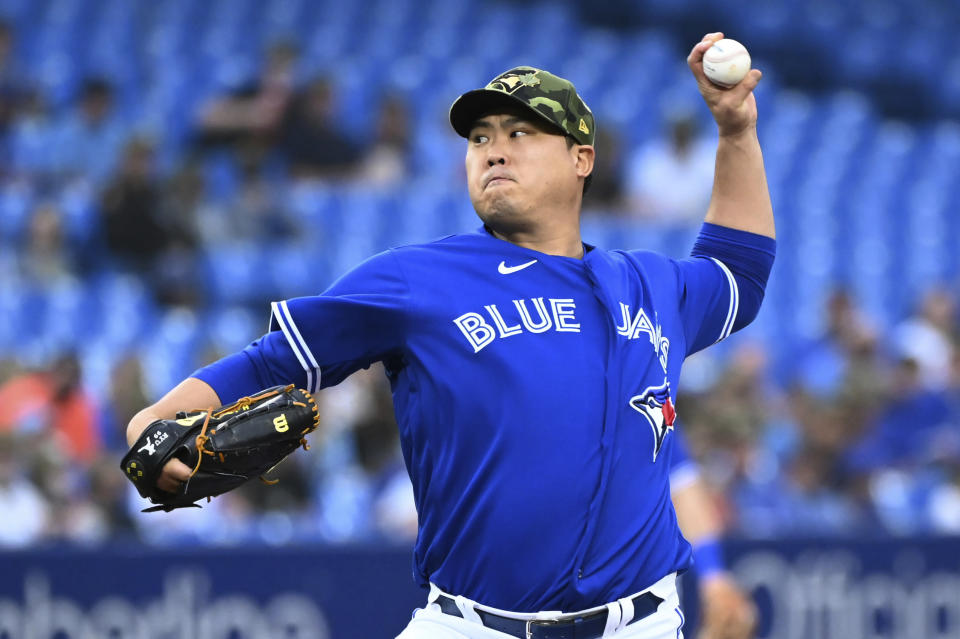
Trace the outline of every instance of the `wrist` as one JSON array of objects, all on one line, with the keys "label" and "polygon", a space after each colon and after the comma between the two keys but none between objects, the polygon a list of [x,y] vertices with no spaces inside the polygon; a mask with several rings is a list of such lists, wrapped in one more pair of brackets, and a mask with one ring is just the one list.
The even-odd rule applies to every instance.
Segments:
[{"label": "wrist", "polygon": [[132,446],[139,438],[142,433],[148,426],[159,418],[148,409],[144,409],[135,415],[128,424],[126,431],[126,437],[128,446]]},{"label": "wrist", "polygon": [[757,123],[753,122],[745,126],[731,128],[727,127],[718,127],[721,142],[732,142],[736,144],[746,142],[753,142],[757,140]]},{"label": "wrist", "polygon": [[752,142],[758,140],[756,121],[745,126],[734,128],[729,128],[719,127],[719,140],[733,143]]},{"label": "wrist", "polygon": [[722,573],[726,572],[726,566],[723,557],[722,548],[719,540],[711,537],[700,541],[692,546],[693,562],[694,569],[697,573],[700,580],[705,580]]}]

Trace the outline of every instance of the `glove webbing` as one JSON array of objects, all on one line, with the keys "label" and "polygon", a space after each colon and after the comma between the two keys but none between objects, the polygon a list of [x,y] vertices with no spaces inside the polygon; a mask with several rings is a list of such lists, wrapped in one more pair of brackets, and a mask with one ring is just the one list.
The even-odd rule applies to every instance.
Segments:
[{"label": "glove webbing", "polygon": [[[290,392],[294,387],[293,383],[283,389],[268,391],[258,395],[243,397],[232,404],[215,412],[212,406],[207,409],[205,418],[200,431],[195,440],[198,452],[197,461],[187,480],[187,482],[199,471],[203,454],[213,456],[217,453],[205,447],[211,438],[206,434],[212,417],[218,418],[223,415],[235,412],[240,415],[242,410],[248,407],[253,403],[278,395],[282,392]],[[305,451],[310,450],[310,446],[305,436],[313,429],[307,428],[301,432],[300,444]],[[276,485],[280,479],[267,479],[262,475],[258,478],[266,485]],[[306,403],[294,401],[293,405],[306,408]],[[224,453],[219,453],[221,462],[225,461]],[[253,410],[268,410],[265,406]],[[212,497],[207,497],[207,502],[211,501]]]}]

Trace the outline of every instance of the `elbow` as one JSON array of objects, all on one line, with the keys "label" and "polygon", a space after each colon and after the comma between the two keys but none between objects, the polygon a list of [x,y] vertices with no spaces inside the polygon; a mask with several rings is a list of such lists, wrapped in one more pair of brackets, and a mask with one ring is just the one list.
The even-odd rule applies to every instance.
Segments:
[{"label": "elbow", "polygon": [[739,330],[747,326],[757,317],[763,300],[765,295],[765,287],[754,282],[743,278],[738,278],[739,300],[739,307],[736,319],[733,326],[733,331]]}]

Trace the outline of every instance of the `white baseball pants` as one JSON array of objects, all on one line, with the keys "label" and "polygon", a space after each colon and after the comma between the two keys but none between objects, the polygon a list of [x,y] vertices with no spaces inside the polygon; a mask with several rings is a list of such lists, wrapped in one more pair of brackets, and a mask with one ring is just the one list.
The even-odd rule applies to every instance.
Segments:
[{"label": "white baseball pants", "polygon": [[[647,589],[663,599],[656,612],[632,624],[632,606],[621,603],[636,595],[607,604],[608,614],[606,629],[602,636],[620,639],[683,639],[682,629],[684,618],[679,605],[679,598],[676,587],[676,574],[672,573]],[[426,607],[416,610],[412,619],[405,629],[396,639],[504,639],[510,636],[483,626],[473,609],[478,608],[502,614],[503,611],[487,608],[461,597],[456,598],[463,618],[445,614],[435,602],[441,591],[432,585]],[[506,613],[512,617],[523,619],[535,618],[536,614]]]}]

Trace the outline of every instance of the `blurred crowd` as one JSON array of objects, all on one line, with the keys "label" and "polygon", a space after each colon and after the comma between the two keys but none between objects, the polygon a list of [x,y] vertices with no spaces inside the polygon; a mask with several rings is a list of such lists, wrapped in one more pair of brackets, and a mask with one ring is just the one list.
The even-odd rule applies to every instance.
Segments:
[{"label": "blurred crowd", "polygon": [[685,410],[686,434],[732,532],[749,537],[778,537],[794,535],[858,536],[960,533],[960,319],[955,292],[934,288],[922,297],[914,314],[888,332],[882,334],[845,290],[834,290],[825,301],[822,334],[797,346],[784,380],[772,373],[768,351],[748,341],[738,344],[727,365],[678,402],[678,412]]},{"label": "blurred crowd", "polygon": [[[0,295],[10,287],[50,290],[116,273],[144,284],[156,313],[217,313],[199,274],[205,248],[228,242],[291,238],[319,242],[326,229],[309,226],[286,206],[285,192],[299,184],[346,184],[358,189],[391,190],[423,172],[412,105],[403,96],[386,92],[376,98],[376,115],[368,135],[361,140],[339,126],[336,76],[297,76],[298,45],[282,40],[267,47],[259,76],[209,97],[193,114],[186,137],[171,156],[154,131],[137,130],[117,114],[115,88],[107,77],[86,77],[67,104],[56,108],[17,62],[15,30],[0,22],[0,179],[8,199],[19,190],[32,194],[17,231],[13,204],[0,204],[0,229],[6,234]],[[737,336],[721,355],[696,356],[678,406],[691,445],[732,533],[749,536],[960,533],[960,320],[955,289],[928,290],[912,315],[891,329],[873,324],[850,292],[836,289],[823,304],[823,333],[788,352],[790,367],[774,367],[766,346]],[[189,543],[410,541],[417,531],[413,497],[404,469],[386,380],[377,366],[320,395],[323,425],[308,453],[297,453],[274,471],[277,486],[253,484],[194,509],[163,516],[140,514],[143,503],[118,471],[127,420],[158,395],[149,382],[150,364],[136,349],[112,354],[105,386],[91,387],[89,370],[70,342],[33,356],[0,349],[0,520],[0,547],[65,542],[91,544],[127,538],[157,543]],[[586,205],[590,215],[616,216],[645,223],[695,230],[711,197],[714,139],[695,113],[683,107],[666,110],[660,134],[631,147],[612,127],[600,130],[598,165]],[[451,132],[448,138],[433,140],[432,175],[463,180],[462,146]],[[277,293],[265,284],[248,308],[263,318]],[[196,344],[198,365],[225,353],[216,344]],[[107,322],[105,318],[65,317],[64,323]]]},{"label": "blurred crowd", "polygon": [[[726,358],[703,353],[692,357],[677,405],[686,438],[732,535],[761,538],[813,535],[848,536],[928,534],[960,534],[960,325],[956,295],[943,289],[929,291],[913,314],[889,333],[879,333],[845,290],[834,291],[825,303],[822,334],[797,348],[787,379],[773,373],[768,350],[745,335],[733,338]],[[7,363],[0,387],[0,506],[7,514],[0,523],[0,545],[16,546],[55,541],[94,543],[134,536],[155,544],[319,541],[336,543],[365,541],[409,542],[417,533],[412,491],[403,466],[388,384],[379,365],[355,374],[339,386],[320,393],[322,428],[311,438],[312,450],[295,454],[272,473],[278,485],[251,484],[195,509],[164,515],[139,513],[145,505],[118,471],[126,421],[147,402],[139,359],[127,358],[114,373],[106,402],[100,402],[82,387],[77,360],[67,354],[40,371],[18,371]]]}]

